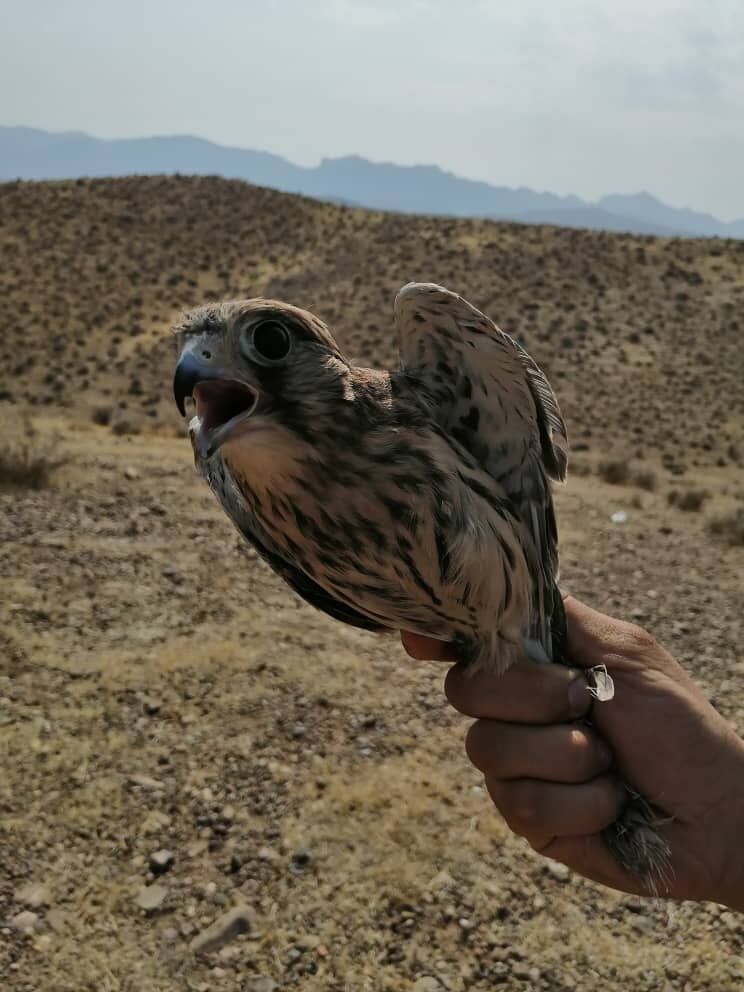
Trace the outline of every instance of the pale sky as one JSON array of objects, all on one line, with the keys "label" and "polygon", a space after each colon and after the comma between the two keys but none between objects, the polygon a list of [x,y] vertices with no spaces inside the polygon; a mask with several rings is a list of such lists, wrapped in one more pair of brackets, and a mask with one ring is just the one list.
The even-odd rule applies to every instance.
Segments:
[{"label": "pale sky", "polygon": [[4,56],[0,62],[0,124],[83,131],[105,138],[192,133],[221,143],[276,152],[299,164],[316,164],[322,157],[356,153],[377,161],[436,164],[466,177],[595,199],[605,193],[647,190],[674,205],[710,211],[725,219],[744,217],[744,0],[565,0],[212,0],[0,0]]}]

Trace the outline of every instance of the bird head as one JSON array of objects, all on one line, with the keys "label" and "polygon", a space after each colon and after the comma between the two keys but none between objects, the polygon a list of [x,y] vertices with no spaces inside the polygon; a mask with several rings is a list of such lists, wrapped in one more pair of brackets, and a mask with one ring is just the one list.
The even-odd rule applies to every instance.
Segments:
[{"label": "bird head", "polygon": [[312,429],[313,421],[332,411],[333,405],[343,398],[349,366],[325,325],[311,313],[290,305],[264,298],[208,304],[189,312],[175,328],[180,351],[173,382],[175,400],[181,415],[185,415],[185,400],[192,398],[196,412],[188,428],[197,461],[207,461],[219,451],[226,454],[238,447],[244,455],[246,447],[269,448],[280,445],[288,433],[303,439]]}]

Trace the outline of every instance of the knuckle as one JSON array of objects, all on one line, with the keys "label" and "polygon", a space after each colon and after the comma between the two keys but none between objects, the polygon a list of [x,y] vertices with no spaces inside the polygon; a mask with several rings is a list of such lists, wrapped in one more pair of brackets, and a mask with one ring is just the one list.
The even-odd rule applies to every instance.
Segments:
[{"label": "knuckle", "polygon": [[634,653],[644,653],[656,647],[656,641],[654,637],[641,626],[634,624],[627,624],[624,631],[626,643],[629,649]]},{"label": "knuckle", "polygon": [[466,677],[459,666],[455,665],[450,668],[445,678],[444,689],[446,697],[451,705],[460,712],[464,714],[468,714],[471,707],[468,705],[469,693],[469,685]]},{"label": "knuckle", "polygon": [[494,727],[485,721],[478,720],[469,727],[465,739],[465,748],[468,759],[475,767],[484,772],[488,770],[491,774],[496,774],[498,769],[498,760],[499,752],[494,739]]},{"label": "knuckle", "polygon": [[504,815],[511,828],[516,832],[522,834],[531,834],[536,833],[542,822],[541,804],[539,798],[538,790],[531,782],[514,782],[504,796]]}]

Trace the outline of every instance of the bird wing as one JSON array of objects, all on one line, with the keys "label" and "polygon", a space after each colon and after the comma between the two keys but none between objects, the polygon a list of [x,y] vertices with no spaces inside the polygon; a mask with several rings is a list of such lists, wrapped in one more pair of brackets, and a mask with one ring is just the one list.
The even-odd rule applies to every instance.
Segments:
[{"label": "bird wing", "polygon": [[562,600],[557,589],[558,563],[557,531],[549,480],[564,481],[566,473],[566,427],[555,396],[544,374],[524,349],[482,313],[458,295],[436,284],[410,283],[400,290],[395,300],[395,320],[399,338],[401,370],[419,383],[423,393],[431,398],[432,413],[443,430],[474,457],[481,467],[497,481],[512,503],[530,538],[526,549],[534,584],[533,610],[527,639],[538,641],[548,659],[553,661],[556,635],[561,636],[564,622]]}]

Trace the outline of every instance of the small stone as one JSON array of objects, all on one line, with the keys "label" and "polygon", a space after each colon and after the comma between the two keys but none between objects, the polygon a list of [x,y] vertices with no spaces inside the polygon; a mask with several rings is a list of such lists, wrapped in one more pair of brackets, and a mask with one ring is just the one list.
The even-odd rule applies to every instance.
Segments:
[{"label": "small stone", "polygon": [[553,861],[549,861],[546,866],[547,873],[557,880],[563,882],[569,881],[570,876],[570,870],[568,867],[561,863]]},{"label": "small stone", "polygon": [[208,953],[221,947],[241,934],[251,932],[256,915],[249,905],[238,905],[217,919],[214,923],[195,937],[188,946],[193,954]]},{"label": "small stone", "polygon": [[522,963],[515,963],[512,967],[512,972],[515,977],[520,979],[529,980],[531,977],[531,969],[526,965]]},{"label": "small stone", "polygon": [[131,466],[127,466],[124,470],[123,474],[126,479],[131,481],[136,479],[139,477],[139,473],[135,467]]},{"label": "small stone", "polygon": [[303,847],[299,847],[292,855],[292,861],[295,866],[300,867],[306,867],[309,863],[311,859],[311,856],[308,850]]},{"label": "small stone", "polygon": [[51,930],[58,934],[59,934],[65,931],[67,924],[67,919],[66,915],[63,911],[56,909],[51,909],[46,915],[46,921]]},{"label": "small stone", "polygon": [[141,888],[136,897],[135,902],[138,907],[148,912],[152,912],[161,906],[168,894],[167,888],[161,885],[155,884]]},{"label": "small stone", "polygon": [[31,882],[19,889],[14,893],[14,901],[35,910],[50,903],[50,894],[48,888],[42,883]]},{"label": "small stone", "polygon": [[320,939],[317,936],[308,934],[302,936],[295,941],[296,946],[302,950],[313,950],[317,948],[320,943]]},{"label": "small stone", "polygon": [[299,739],[303,738],[306,734],[306,728],[303,724],[298,722],[294,726],[292,730],[292,737],[295,739]]},{"label": "small stone", "polygon": [[149,697],[144,700],[143,705],[146,714],[152,716],[156,715],[160,712],[162,704],[160,700],[152,697]]},{"label": "small stone", "polygon": [[39,928],[41,922],[38,914],[29,910],[25,910],[17,914],[10,919],[10,924],[12,928],[24,934],[30,934]]},{"label": "small stone", "polygon": [[162,934],[162,938],[165,943],[172,944],[179,940],[179,933],[177,929],[173,927],[169,927],[164,930]]},{"label": "small stone", "polygon": [[149,861],[149,867],[151,872],[157,876],[164,874],[173,866],[176,857],[172,851],[165,849],[161,849],[151,854]]},{"label": "small stone", "polygon": [[723,911],[720,916],[720,921],[726,928],[732,932],[735,932],[744,927],[744,923],[740,917],[728,911]]},{"label": "small stone", "polygon": [[257,976],[249,978],[245,987],[246,992],[275,992],[278,986],[276,982],[271,978],[267,976]]},{"label": "small stone", "polygon": [[48,934],[41,934],[37,939],[34,944],[35,949],[40,952],[43,953],[47,952],[50,948],[52,944],[52,937]]},{"label": "small stone", "polygon": [[165,789],[165,785],[162,781],[149,776],[136,773],[134,773],[129,776],[129,781],[133,784],[150,791],[157,791]]},{"label": "small stone", "polygon": [[632,922],[633,928],[644,934],[651,932],[654,928],[654,920],[646,915],[640,914],[633,917]]},{"label": "small stone", "polygon": [[258,849],[257,855],[258,859],[265,862],[275,862],[279,860],[279,856],[277,852],[270,848],[264,846]]},{"label": "small stone", "polygon": [[411,992],[441,992],[442,986],[439,980],[433,976],[422,976],[416,980],[412,987]]}]

